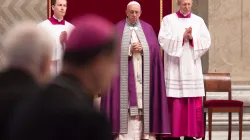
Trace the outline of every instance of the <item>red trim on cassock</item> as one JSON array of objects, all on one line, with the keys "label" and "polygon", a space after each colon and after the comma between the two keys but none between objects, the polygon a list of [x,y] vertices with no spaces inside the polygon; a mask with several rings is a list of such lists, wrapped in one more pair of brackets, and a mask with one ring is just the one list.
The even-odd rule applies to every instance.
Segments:
[{"label": "red trim on cassock", "polygon": [[176,13],[179,19],[180,18],[190,18],[191,17],[191,13],[190,13],[185,16],[179,11],[176,12]]},{"label": "red trim on cassock", "polygon": [[[194,46],[193,41],[194,40],[189,40],[189,44],[192,48]],[[184,46],[184,40],[183,38],[182,46]]]},{"label": "red trim on cassock", "polygon": [[65,25],[65,20],[60,21],[60,22],[52,16],[52,17],[48,19],[53,25]]},{"label": "red trim on cassock", "polygon": [[189,44],[191,47],[195,47],[194,46],[193,40],[189,40]]}]

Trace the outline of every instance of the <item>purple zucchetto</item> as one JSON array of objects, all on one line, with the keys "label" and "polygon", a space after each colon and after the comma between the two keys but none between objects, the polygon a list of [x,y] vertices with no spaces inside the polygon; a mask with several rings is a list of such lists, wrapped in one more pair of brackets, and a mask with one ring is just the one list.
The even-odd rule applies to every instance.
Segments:
[{"label": "purple zucchetto", "polygon": [[95,60],[96,56],[101,55],[114,54],[117,49],[117,44],[119,44],[119,41],[115,27],[111,22],[103,18],[96,15],[86,15],[88,16],[84,16],[77,19],[72,23],[76,26],[75,27],[71,33],[68,40],[66,44],[65,50],[63,58],[63,61],[76,65],[81,66],[79,65],[84,65],[93,60]]},{"label": "purple zucchetto", "polygon": [[92,48],[95,47],[102,47],[102,44],[104,44],[110,40],[115,38],[115,29],[113,24],[109,21],[99,16],[95,15],[87,15],[76,19],[73,23],[75,26],[75,30],[74,28],[70,35],[66,45],[65,52],[72,51],[79,51],[83,52],[86,51],[93,49],[99,49],[97,48]]}]

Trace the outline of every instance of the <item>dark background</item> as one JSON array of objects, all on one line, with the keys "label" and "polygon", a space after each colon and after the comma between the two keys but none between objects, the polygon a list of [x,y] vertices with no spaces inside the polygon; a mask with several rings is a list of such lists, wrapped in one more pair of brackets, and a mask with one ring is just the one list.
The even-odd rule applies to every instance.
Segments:
[{"label": "dark background", "polygon": [[[127,4],[132,0],[68,0],[68,4],[67,13],[65,17],[66,20],[70,22],[73,18],[89,13],[94,13],[102,16],[107,18],[113,22],[113,23],[117,23],[118,22],[126,17],[126,16],[125,12]],[[142,14],[140,18],[141,19],[152,25],[156,33],[157,34],[158,34],[160,27],[160,0],[137,0],[141,5],[142,10]],[[163,16],[172,13],[172,0],[163,0]],[[49,4],[48,7],[48,11],[50,7],[50,5]]]}]

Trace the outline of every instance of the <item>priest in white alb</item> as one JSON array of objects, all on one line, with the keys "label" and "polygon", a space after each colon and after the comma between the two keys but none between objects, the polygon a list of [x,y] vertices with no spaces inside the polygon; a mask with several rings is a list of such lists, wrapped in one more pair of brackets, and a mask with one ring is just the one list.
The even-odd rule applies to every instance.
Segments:
[{"label": "priest in white alb", "polygon": [[54,15],[50,18],[42,22],[38,25],[38,28],[41,28],[47,31],[50,36],[53,40],[54,43],[53,48],[52,62],[53,61],[51,68],[52,68],[52,76],[54,76],[58,74],[60,72],[61,68],[61,60],[64,48],[64,45],[67,40],[67,36],[68,37],[70,32],[74,27],[73,25],[63,19],[66,13],[67,7],[67,0],[52,0],[52,9],[54,13]]},{"label": "priest in white alb", "polygon": [[202,98],[205,94],[204,87],[203,77],[201,60],[201,56],[208,51],[211,43],[210,34],[203,19],[195,14],[191,13],[192,0],[177,0],[177,3],[180,9],[178,12],[165,16],[162,23],[158,38],[161,46],[164,51],[164,71],[165,75],[166,91],[168,99],[169,110],[171,126],[171,138],[167,138],[170,139],[180,140],[180,136],[185,136],[185,140],[193,140],[193,137],[203,137],[204,135],[202,100]]}]

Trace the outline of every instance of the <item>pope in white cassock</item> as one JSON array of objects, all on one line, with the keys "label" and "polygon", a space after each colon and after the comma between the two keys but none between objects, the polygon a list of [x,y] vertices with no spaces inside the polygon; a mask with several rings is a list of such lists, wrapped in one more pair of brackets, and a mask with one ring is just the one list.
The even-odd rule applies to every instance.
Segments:
[{"label": "pope in white cassock", "polygon": [[64,48],[64,45],[67,40],[67,36],[68,37],[70,32],[74,27],[73,25],[63,19],[66,13],[67,7],[67,0],[52,0],[52,9],[54,13],[54,15],[50,18],[42,22],[38,25],[38,28],[41,28],[47,31],[50,36],[53,40],[54,44],[52,59],[52,67],[51,65],[52,71],[52,75],[54,76],[58,74],[60,72],[61,68],[61,60]]},{"label": "pope in white cassock", "polygon": [[117,64],[120,71],[118,75],[115,76],[113,80],[107,95],[101,97],[101,111],[106,114],[112,126],[113,134],[116,140],[142,140],[140,139],[154,140],[159,137],[160,138],[167,136],[170,132],[169,125],[167,99],[166,97],[164,75],[162,63],[162,58],[160,54],[160,47],[156,36],[152,26],[144,21],[140,20],[141,12],[141,6],[137,1],[132,1],[128,3],[126,11],[126,18],[117,23],[116,26],[121,43],[119,45],[119,56]]},{"label": "pope in white cassock", "polygon": [[171,136],[174,139],[180,139],[181,136],[185,136],[185,140],[193,140],[193,137],[204,137],[204,132],[202,106],[202,98],[205,94],[204,88],[202,68],[201,61],[201,57],[204,53],[208,51],[211,43],[210,35],[208,30],[202,18],[192,13],[191,14],[192,0],[177,0],[177,3],[180,9],[178,12],[168,15],[164,17],[161,26],[158,39],[160,44],[165,52],[164,57],[164,71],[165,75],[166,91],[168,99],[169,110],[171,126]]}]

